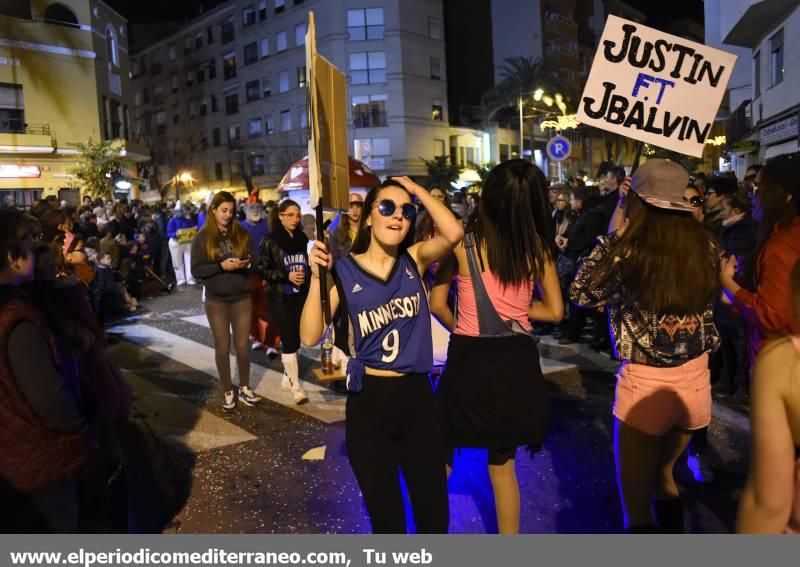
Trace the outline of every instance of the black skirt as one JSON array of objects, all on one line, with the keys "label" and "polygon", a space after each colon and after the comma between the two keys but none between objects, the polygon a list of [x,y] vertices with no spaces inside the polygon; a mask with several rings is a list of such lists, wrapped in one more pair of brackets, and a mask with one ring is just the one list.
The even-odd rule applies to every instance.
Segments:
[{"label": "black skirt", "polygon": [[453,334],[450,338],[446,368],[440,380],[437,391],[442,437],[446,448],[468,447],[475,448],[508,448],[526,445],[539,446],[544,438],[547,422],[547,406],[544,382],[537,345],[531,338],[523,335],[508,337],[471,337]]}]

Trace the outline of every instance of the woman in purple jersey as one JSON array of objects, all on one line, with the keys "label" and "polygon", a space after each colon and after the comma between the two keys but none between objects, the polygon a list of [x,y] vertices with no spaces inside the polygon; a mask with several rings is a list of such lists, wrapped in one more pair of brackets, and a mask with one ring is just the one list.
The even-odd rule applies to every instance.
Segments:
[{"label": "woman in purple jersey", "polygon": [[[406,177],[391,178],[368,193],[356,238],[348,256],[337,261],[333,274],[336,285],[330,292],[330,304],[336,320],[336,342],[349,356],[345,357],[349,391],[346,412],[346,441],[348,456],[366,504],[374,533],[406,533],[405,513],[400,485],[400,472],[406,481],[418,533],[445,533],[448,526],[448,503],[446,474],[438,430],[434,392],[428,376],[432,366],[432,352],[430,318],[425,291],[420,276],[430,264],[447,256],[463,237],[461,224],[444,204]],[[319,267],[332,267],[332,259],[325,244],[316,241],[310,257],[312,272],[309,294],[302,315],[300,329],[302,343],[309,345],[319,344],[325,330],[320,301]],[[414,220],[416,216],[413,197],[420,201],[439,228],[439,236],[412,245]]]}]

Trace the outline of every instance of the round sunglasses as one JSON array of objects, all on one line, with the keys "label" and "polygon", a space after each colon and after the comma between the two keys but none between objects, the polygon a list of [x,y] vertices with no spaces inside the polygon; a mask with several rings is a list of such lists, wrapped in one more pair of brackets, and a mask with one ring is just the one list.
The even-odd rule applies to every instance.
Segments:
[{"label": "round sunglasses", "polygon": [[704,200],[699,196],[695,196],[688,198],[684,197],[683,200],[689,203],[692,207],[699,208],[703,206],[704,202]]},{"label": "round sunglasses", "polygon": [[[396,212],[398,205],[393,201],[389,199],[383,199],[376,204],[376,207],[381,216],[388,217],[392,216]],[[410,221],[414,220],[417,214],[417,210],[412,203],[406,203],[401,206],[400,207],[403,217]]]}]

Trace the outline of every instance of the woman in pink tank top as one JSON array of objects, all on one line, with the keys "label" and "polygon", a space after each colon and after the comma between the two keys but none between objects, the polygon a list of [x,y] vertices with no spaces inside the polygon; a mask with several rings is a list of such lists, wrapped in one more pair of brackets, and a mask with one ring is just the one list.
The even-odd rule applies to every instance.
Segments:
[{"label": "woman in pink tank top", "polygon": [[[742,533],[800,533],[800,447],[800,336],[791,336],[771,343],[762,350],[756,361],[752,383],[752,445],[750,470],[738,511],[737,532]],[[791,282],[794,318],[800,321],[800,261],[792,271]]]},{"label": "woman in pink tank top", "polygon": [[[509,160],[495,167],[486,178],[475,225],[471,223],[465,241],[454,250],[454,260],[441,267],[437,278],[446,288],[456,273],[458,289],[454,332],[450,338],[446,367],[437,390],[442,434],[449,465],[453,465],[453,449],[463,447],[486,448],[500,534],[519,532],[520,500],[515,471],[515,457],[518,446],[539,447],[544,437],[547,412],[544,384],[536,343],[531,336],[529,319],[557,323],[563,316],[564,307],[555,265],[551,221],[546,200],[547,184],[543,174],[537,167],[524,160]],[[452,323],[453,315],[444,301],[437,301],[435,291],[432,295],[432,309],[442,322]],[[531,304],[535,281],[543,300]]]}]

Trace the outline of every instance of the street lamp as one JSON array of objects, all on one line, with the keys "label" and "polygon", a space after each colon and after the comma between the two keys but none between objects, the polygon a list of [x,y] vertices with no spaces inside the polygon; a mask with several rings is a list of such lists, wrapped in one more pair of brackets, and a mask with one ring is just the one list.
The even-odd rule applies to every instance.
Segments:
[{"label": "street lamp", "polygon": [[[566,106],[561,93],[556,93],[552,95],[548,94],[542,88],[538,88],[531,93],[525,95],[532,95],[534,102],[543,102],[549,108],[554,104],[561,110],[562,114],[566,114]],[[523,111],[524,97],[521,91],[518,100],[519,122],[519,129],[520,159],[524,154],[524,116]]]}]

